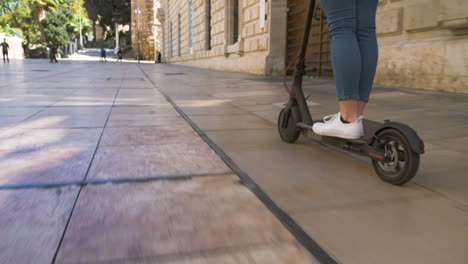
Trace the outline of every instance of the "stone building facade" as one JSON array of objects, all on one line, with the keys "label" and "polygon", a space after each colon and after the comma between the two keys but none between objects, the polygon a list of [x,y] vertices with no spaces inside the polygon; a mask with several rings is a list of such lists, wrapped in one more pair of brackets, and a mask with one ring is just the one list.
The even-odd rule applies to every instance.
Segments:
[{"label": "stone building facade", "polygon": [[375,82],[382,85],[464,93],[468,93],[468,0],[380,0],[377,17],[377,29],[379,45],[379,63]]},{"label": "stone building facade", "polygon": [[[258,74],[278,74],[284,69],[285,44],[284,33],[286,29],[286,2],[276,0],[187,0],[162,0],[161,5],[164,11],[160,17],[163,23],[163,61],[173,63],[179,63],[212,69],[248,72]],[[272,13],[278,11],[283,18],[275,28],[271,29]]]},{"label": "stone building facade", "polygon": [[[294,0],[161,0],[161,7],[156,13],[162,24],[162,33],[161,37],[163,60],[169,63],[176,63],[212,69],[247,72],[258,74],[273,75],[281,74],[291,58],[291,39],[298,38],[301,27],[295,25],[291,30],[291,25],[300,24],[305,14],[304,7],[308,1]],[[375,84],[390,86],[468,93],[468,0],[379,0],[377,27],[380,54]],[[320,49],[321,57],[327,58],[322,54],[330,51]],[[316,56],[317,52],[309,52],[307,56]],[[325,47],[329,47],[328,39],[324,39]],[[302,17],[296,14],[301,9]],[[151,0],[139,0],[146,3]]]},{"label": "stone building facade", "polygon": [[138,58],[138,37],[140,41],[140,55],[142,60],[155,60],[156,52],[161,51],[161,46],[160,41],[161,37],[160,34],[162,25],[157,18],[157,11],[160,7],[160,2],[157,0],[131,0],[131,21],[132,57]]}]

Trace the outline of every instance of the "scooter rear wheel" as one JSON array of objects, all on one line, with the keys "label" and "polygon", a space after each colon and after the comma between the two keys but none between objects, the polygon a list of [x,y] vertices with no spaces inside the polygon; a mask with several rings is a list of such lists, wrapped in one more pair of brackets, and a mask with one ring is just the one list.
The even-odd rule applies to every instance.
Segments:
[{"label": "scooter rear wheel", "polygon": [[299,137],[301,132],[300,128],[297,128],[296,125],[297,123],[301,122],[299,111],[297,107],[291,107],[289,111],[286,111],[286,108],[283,108],[280,113],[278,119],[278,131],[280,136],[282,140],[288,143],[294,143]]},{"label": "scooter rear wheel", "polygon": [[376,160],[372,160],[373,167],[378,175],[383,181],[396,185],[403,185],[412,179],[415,175],[418,169],[420,160],[420,155],[412,150],[410,145],[406,137],[396,129],[386,129],[377,135],[378,139],[374,139],[373,146],[382,149],[392,158],[389,162],[383,162]]}]

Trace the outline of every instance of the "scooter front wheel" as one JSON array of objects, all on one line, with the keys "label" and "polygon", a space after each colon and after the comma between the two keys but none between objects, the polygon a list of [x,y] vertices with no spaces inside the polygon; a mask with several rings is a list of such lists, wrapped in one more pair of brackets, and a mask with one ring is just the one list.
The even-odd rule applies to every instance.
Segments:
[{"label": "scooter front wheel", "polygon": [[299,111],[297,107],[291,107],[289,108],[283,108],[279,114],[278,121],[278,131],[280,136],[282,140],[288,143],[294,143],[299,137],[302,130],[295,125],[301,121]]},{"label": "scooter front wheel", "polygon": [[373,143],[373,146],[382,149],[390,159],[388,162],[384,162],[376,160],[371,161],[377,174],[384,181],[396,185],[403,185],[412,179],[415,175],[419,167],[420,155],[412,150],[408,141],[404,135],[395,129],[387,129],[379,133]]}]

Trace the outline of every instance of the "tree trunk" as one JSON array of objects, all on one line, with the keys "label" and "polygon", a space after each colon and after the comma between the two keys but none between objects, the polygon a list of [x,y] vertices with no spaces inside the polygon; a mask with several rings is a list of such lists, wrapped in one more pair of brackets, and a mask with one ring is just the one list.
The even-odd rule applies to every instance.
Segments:
[{"label": "tree trunk", "polygon": [[26,35],[26,43],[23,42],[22,45],[24,53],[25,58],[29,58],[30,57],[29,54],[29,46],[30,40],[29,35]]},{"label": "tree trunk", "polygon": [[119,48],[120,44],[119,41],[120,43],[119,36],[119,30],[118,25],[119,24],[115,23],[115,38],[116,42],[115,47],[115,51],[117,52]]},{"label": "tree trunk", "polygon": [[96,24],[96,20],[93,20],[93,43],[95,44],[97,40]]}]

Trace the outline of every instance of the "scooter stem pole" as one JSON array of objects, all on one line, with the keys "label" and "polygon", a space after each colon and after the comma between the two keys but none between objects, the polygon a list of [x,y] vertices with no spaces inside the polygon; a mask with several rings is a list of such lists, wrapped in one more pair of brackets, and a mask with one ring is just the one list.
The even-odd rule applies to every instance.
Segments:
[{"label": "scooter stem pole", "polygon": [[309,37],[311,26],[315,8],[316,0],[310,0],[309,3],[307,14],[306,21],[302,42],[300,54],[300,59],[305,59]]},{"label": "scooter stem pole", "polygon": [[312,124],[312,118],[305,99],[302,87],[302,80],[305,73],[305,59],[311,26],[315,8],[316,0],[310,0],[307,13],[306,22],[303,35],[300,53],[296,67],[295,72],[292,90],[296,98],[303,121],[307,124]]}]

